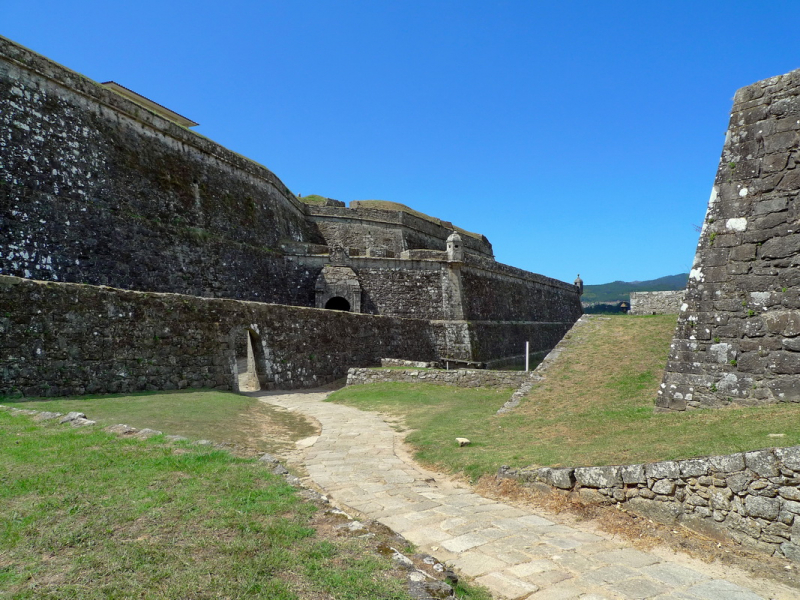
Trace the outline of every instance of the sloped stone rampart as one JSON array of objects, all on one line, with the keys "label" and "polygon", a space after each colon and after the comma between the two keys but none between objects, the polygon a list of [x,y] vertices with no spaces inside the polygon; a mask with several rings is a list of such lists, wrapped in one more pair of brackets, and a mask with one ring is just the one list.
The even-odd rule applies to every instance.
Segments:
[{"label": "sloped stone rampart", "polygon": [[513,469],[502,466],[498,476],[514,478],[526,484],[545,485],[564,491],[577,493],[586,500],[623,504],[632,510],[665,522],[678,522],[706,534],[729,539],[770,554],[800,561],[800,446],[785,448],[772,448],[737,454],[652,463],[615,466],[564,468]]},{"label": "sloped stone rampart", "polygon": [[312,223],[308,222],[303,207],[279,179],[267,169],[149,111],[98,84],[0,37],[0,198],[0,273],[33,279],[87,283],[129,289],[254,300],[313,306],[314,273],[285,260],[278,248],[282,242],[325,242]]},{"label": "sloped stone rampart", "polygon": [[797,229],[800,185],[800,69],[741,88],[736,92],[727,134],[663,380],[656,403],[659,408],[669,410],[785,402],[800,402],[800,247],[800,233]]},{"label": "sloped stone rampart", "polygon": [[628,314],[633,315],[679,314],[685,293],[685,289],[680,291],[632,292],[630,295],[630,309]]},{"label": "sloped stone rampart", "polygon": [[436,358],[435,332],[428,321],[230,300],[131,291],[85,285],[36,281],[0,275],[0,395],[54,396],[58,395],[159,390],[198,387],[237,389],[237,346],[252,336],[261,387],[290,389],[320,385],[344,376],[352,365],[377,365],[381,356],[431,361]]}]

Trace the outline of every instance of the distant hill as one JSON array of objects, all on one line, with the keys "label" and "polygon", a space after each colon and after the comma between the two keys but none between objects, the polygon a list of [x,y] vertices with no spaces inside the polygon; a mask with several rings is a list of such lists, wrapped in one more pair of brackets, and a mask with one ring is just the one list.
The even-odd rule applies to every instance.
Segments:
[{"label": "distant hill", "polygon": [[636,281],[632,282],[616,281],[607,284],[591,285],[585,285],[583,295],[581,299],[583,303],[611,303],[624,301],[629,302],[631,292],[648,291],[662,291],[681,290],[685,288],[688,281],[688,273],[683,273],[646,281]]}]

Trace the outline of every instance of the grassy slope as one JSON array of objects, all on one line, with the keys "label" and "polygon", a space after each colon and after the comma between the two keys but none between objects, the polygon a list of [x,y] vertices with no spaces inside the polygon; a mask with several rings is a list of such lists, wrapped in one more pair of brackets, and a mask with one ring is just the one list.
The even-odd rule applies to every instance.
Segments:
[{"label": "grassy slope", "polygon": [[27,417],[0,413],[0,596],[19,599],[36,598],[262,598],[272,600],[333,597],[342,599],[407,598],[402,581],[384,575],[390,565],[366,547],[366,540],[321,539],[313,529],[314,506],[299,500],[294,489],[253,460],[235,458],[226,452],[190,446],[164,446],[157,437],[146,442],[119,438],[94,428],[75,429],[57,424],[39,425]]},{"label": "grassy slope", "polygon": [[300,201],[306,204],[315,205],[324,205],[328,199],[319,195],[314,194],[310,194],[310,195],[298,197]]},{"label": "grassy slope", "polygon": [[[621,317],[599,319],[576,334],[577,343],[549,369],[545,383],[536,386],[519,407],[504,416],[494,414],[510,395],[486,390],[462,390],[430,385],[378,384],[346,388],[331,396],[331,400],[403,416],[407,426],[414,430],[406,439],[417,448],[419,460],[474,477],[495,471],[502,463],[514,466],[568,466],[622,464],[728,453],[772,446],[800,445],[800,404],[666,414],[654,414],[653,407],[675,325],[675,316]],[[472,445],[460,449],[453,440],[457,435],[471,439]]]},{"label": "grassy slope", "polygon": [[129,395],[87,396],[32,401],[16,400],[3,400],[5,404],[19,408],[60,412],[80,411],[102,425],[123,423],[139,428],[152,428],[168,434],[181,435],[194,439],[208,439],[217,443],[228,442],[234,444],[246,453],[277,452],[282,445],[313,435],[316,431],[309,421],[296,413],[279,410],[253,398],[230,392],[194,391],[160,392],[146,392]]}]

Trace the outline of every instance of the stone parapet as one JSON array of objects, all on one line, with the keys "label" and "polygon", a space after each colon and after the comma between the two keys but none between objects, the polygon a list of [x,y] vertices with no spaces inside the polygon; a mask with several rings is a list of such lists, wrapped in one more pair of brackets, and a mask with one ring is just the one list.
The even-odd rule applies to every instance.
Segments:
[{"label": "stone parapet", "polygon": [[582,499],[595,502],[622,504],[631,510],[663,522],[677,522],[705,534],[735,541],[743,545],[774,555],[800,562],[800,446],[785,448],[772,448],[728,455],[631,465],[566,468],[513,469],[501,466],[498,476],[513,478],[529,485],[545,485],[563,491],[577,493]]}]

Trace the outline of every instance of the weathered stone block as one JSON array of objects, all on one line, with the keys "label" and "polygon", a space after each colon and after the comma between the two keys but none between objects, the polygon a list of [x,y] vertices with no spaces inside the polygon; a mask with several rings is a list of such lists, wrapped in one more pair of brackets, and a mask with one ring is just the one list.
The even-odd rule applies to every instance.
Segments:
[{"label": "weathered stone block", "polygon": [[744,454],[746,465],[748,469],[763,477],[774,477],[779,475],[779,471],[776,457],[771,450],[760,450],[758,451],[748,452]]},{"label": "weathered stone block", "polygon": [[540,469],[539,473],[543,481],[551,485],[560,489],[572,489],[575,483],[574,469],[568,468],[550,468],[546,469]]},{"label": "weathered stone block", "polygon": [[800,373],[800,355],[796,353],[792,352],[777,351],[771,353],[767,362],[767,367],[772,373],[781,374],[789,374],[794,375]]},{"label": "weathered stone block", "polygon": [[680,477],[680,467],[676,461],[663,461],[665,462],[652,463],[645,465],[645,471],[648,478],[659,479],[669,478],[672,479],[676,479]]},{"label": "weathered stone block", "polygon": [[619,466],[609,466],[607,467],[584,467],[576,468],[574,472],[575,479],[582,487],[593,488],[613,488],[622,487],[623,482]]},{"label": "weathered stone block", "polygon": [[776,520],[780,514],[781,504],[779,500],[757,496],[748,496],[745,500],[745,508],[748,515],[757,518],[761,518],[772,521]]},{"label": "weathered stone block", "polygon": [[655,482],[651,488],[654,493],[660,495],[671,495],[675,492],[676,486],[675,482],[667,479],[663,479]]},{"label": "weathered stone block", "polygon": [[743,245],[730,249],[729,259],[736,261],[750,261],[755,260],[757,247],[756,244],[743,244]]},{"label": "weathered stone block", "polygon": [[713,456],[708,459],[712,469],[716,472],[727,473],[734,473],[738,471],[743,471],[745,467],[744,454],[728,454],[723,456]]},{"label": "weathered stone block", "polygon": [[800,472],[800,446],[792,446],[794,447],[782,448],[776,448],[772,451],[780,463],[780,464],[794,471]]},{"label": "weathered stone block", "polygon": [[781,544],[780,549],[784,556],[790,560],[800,562],[800,544],[789,542]]},{"label": "weathered stone block", "polygon": [[758,352],[747,352],[737,356],[737,366],[738,370],[744,373],[760,374],[765,372],[767,365],[771,363],[772,359],[767,356],[760,356]]},{"label": "weathered stone block", "polygon": [[622,479],[625,484],[643,484],[647,481],[645,472],[645,468],[643,464],[635,464],[631,465],[621,466],[620,471]]},{"label": "weathered stone block", "polygon": [[800,235],[796,234],[792,234],[781,237],[772,238],[764,242],[759,252],[760,258],[782,258],[795,255],[800,251]]},{"label": "weathered stone block", "polygon": [[726,477],[726,481],[729,488],[735,493],[740,493],[747,489],[747,488],[754,478],[749,473],[743,472],[738,472]]},{"label": "weathered stone block", "polygon": [[767,387],[771,390],[773,394],[779,401],[794,402],[800,402],[800,381],[795,377],[781,377],[767,383]]},{"label": "weathered stone block", "polygon": [[763,319],[769,332],[775,334],[779,334],[785,337],[795,337],[800,335],[800,311],[777,310],[768,312],[763,315]]},{"label": "weathered stone block", "polygon": [[708,459],[699,458],[701,459],[692,459],[679,461],[679,466],[682,477],[696,477],[708,475],[711,465]]}]

